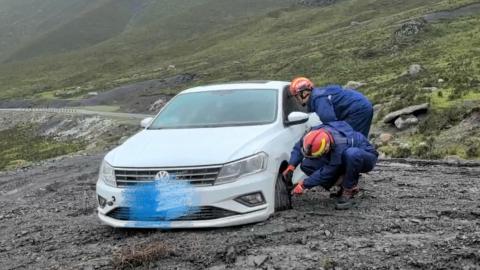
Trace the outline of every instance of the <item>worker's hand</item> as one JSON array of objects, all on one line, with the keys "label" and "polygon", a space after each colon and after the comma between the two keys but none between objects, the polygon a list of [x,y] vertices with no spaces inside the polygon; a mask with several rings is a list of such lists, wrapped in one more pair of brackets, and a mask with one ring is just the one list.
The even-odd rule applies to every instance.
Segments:
[{"label": "worker's hand", "polygon": [[294,169],[295,171],[295,166],[291,165],[288,165],[288,166],[282,173],[283,176],[287,182],[291,182],[293,175]]},{"label": "worker's hand", "polygon": [[304,182],[302,179],[301,181],[297,183],[295,187],[292,191],[291,194],[294,195],[301,195],[303,194],[305,190]]}]

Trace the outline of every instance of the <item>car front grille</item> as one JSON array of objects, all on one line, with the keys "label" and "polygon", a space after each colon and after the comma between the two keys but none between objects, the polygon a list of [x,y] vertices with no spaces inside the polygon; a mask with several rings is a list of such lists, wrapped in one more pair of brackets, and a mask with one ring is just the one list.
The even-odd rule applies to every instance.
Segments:
[{"label": "car front grille", "polygon": [[133,209],[128,207],[120,207],[116,208],[108,213],[107,216],[117,220],[132,221],[191,221],[210,220],[238,215],[238,213],[220,208],[209,206],[198,207],[192,208],[187,211],[182,215],[177,217],[165,218],[166,215],[161,213],[152,213],[147,216],[143,215],[137,215]]},{"label": "car front grille", "polygon": [[196,167],[174,168],[154,168],[156,169],[148,168],[144,169],[138,168],[119,168],[115,169],[115,176],[118,187],[130,186],[154,181],[158,172],[168,172],[171,178],[170,180],[187,181],[192,185],[203,186],[213,185],[222,167],[218,166],[213,167]]}]

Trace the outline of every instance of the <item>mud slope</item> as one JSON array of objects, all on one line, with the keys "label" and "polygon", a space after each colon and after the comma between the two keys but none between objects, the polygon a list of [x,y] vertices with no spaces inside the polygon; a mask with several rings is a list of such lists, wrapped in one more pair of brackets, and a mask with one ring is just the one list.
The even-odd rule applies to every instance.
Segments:
[{"label": "mud slope", "polygon": [[139,251],[138,245],[163,246],[159,259],[145,264],[143,268],[164,269],[222,269],[226,268],[245,269],[258,267],[266,269],[353,269],[480,269],[480,167],[461,167],[434,165],[422,165],[382,162],[375,171],[363,178],[364,191],[361,195],[363,201],[356,210],[341,212],[335,211],[332,203],[323,192],[312,192],[294,201],[295,210],[283,212],[260,224],[214,230],[185,230],[175,231],[127,230],[113,229],[100,224],[95,215],[95,182],[99,163],[102,157],[98,155],[69,157],[20,171],[0,173],[0,261],[3,269],[111,269],[113,262],[118,262],[113,256],[121,250],[135,248]]}]

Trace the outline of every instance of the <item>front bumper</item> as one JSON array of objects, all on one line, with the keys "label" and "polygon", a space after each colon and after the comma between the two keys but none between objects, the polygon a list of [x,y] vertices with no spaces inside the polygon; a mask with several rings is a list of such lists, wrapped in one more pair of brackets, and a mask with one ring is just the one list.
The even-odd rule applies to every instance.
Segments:
[{"label": "front bumper", "polygon": [[[97,181],[97,194],[106,199],[109,203],[103,207],[98,206],[98,216],[102,222],[113,227],[136,228],[161,228],[165,229],[182,228],[193,228],[216,227],[232,226],[262,221],[268,218],[274,211],[274,191],[276,174],[266,171],[261,173],[243,177],[234,182],[221,185],[211,186],[193,187],[197,199],[191,207],[213,207],[234,212],[237,214],[226,217],[204,220],[153,221],[139,220],[124,220],[116,219],[109,215],[114,209],[125,207],[129,207],[128,203],[124,195],[130,187],[125,187],[119,188],[106,185],[102,180]],[[252,193],[254,192],[261,192],[265,200],[264,204],[258,206],[250,207],[234,200],[243,195]]]}]

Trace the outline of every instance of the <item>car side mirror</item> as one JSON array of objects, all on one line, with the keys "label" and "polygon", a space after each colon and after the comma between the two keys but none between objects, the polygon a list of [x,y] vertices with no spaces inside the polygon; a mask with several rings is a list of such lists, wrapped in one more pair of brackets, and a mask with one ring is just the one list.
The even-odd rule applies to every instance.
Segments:
[{"label": "car side mirror", "polygon": [[153,117],[150,117],[143,119],[140,124],[142,128],[146,128],[150,125],[153,120]]},{"label": "car side mirror", "polygon": [[285,123],[286,126],[290,126],[295,125],[306,123],[309,119],[309,114],[301,112],[292,112],[288,115],[287,120]]}]

